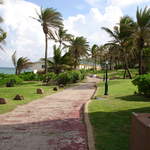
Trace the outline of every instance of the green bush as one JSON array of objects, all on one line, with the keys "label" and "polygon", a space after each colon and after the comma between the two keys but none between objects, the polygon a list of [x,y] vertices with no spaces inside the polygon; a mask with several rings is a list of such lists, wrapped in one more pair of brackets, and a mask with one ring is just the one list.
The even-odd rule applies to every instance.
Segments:
[{"label": "green bush", "polygon": [[34,72],[26,72],[19,75],[19,77],[25,81],[38,81],[39,80],[38,75],[33,73]]},{"label": "green bush", "polygon": [[15,85],[21,84],[23,81],[21,78],[15,75],[7,75],[2,78],[0,78],[0,85],[10,85],[10,87],[14,86]]},{"label": "green bush", "polygon": [[63,72],[65,73],[61,73],[57,76],[56,80],[59,85],[61,84],[66,85],[67,83],[71,83],[71,74],[67,72]]},{"label": "green bush", "polygon": [[81,80],[81,72],[76,70],[68,72],[69,74],[71,83],[76,83],[76,82]]},{"label": "green bush", "polygon": [[86,70],[82,69],[81,71],[80,69],[81,75],[81,77],[80,77],[82,81],[84,79],[87,73]]},{"label": "green bush", "polygon": [[143,95],[147,97],[150,97],[150,74],[146,74],[144,75],[140,75],[135,78],[132,82],[132,83],[138,87],[139,94]]},{"label": "green bush", "polygon": [[79,81],[84,79],[86,74],[85,71],[81,70],[83,71],[74,70],[73,71],[69,71],[61,73],[56,77],[56,80],[58,84],[64,84],[65,85],[69,83],[75,83]]},{"label": "green bush", "polygon": [[43,79],[41,79],[45,82],[48,82],[53,80],[54,81],[55,81],[57,76],[54,72],[51,72],[45,75],[43,75]]}]

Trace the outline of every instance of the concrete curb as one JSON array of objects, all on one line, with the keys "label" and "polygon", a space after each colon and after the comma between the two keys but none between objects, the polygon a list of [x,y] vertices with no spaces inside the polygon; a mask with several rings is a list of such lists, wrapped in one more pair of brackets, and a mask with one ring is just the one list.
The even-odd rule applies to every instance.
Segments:
[{"label": "concrete curb", "polygon": [[91,101],[91,100],[95,95],[97,90],[97,86],[94,87],[96,87],[94,92],[91,98],[84,106],[84,120],[86,127],[87,133],[88,147],[89,150],[96,150],[95,146],[95,142],[94,137],[93,130],[90,120],[88,112],[88,106]]}]

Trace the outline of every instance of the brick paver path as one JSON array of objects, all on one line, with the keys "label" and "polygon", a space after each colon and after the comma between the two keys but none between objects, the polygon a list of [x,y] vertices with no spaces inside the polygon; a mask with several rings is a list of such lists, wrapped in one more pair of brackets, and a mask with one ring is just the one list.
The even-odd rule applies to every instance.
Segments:
[{"label": "brick paver path", "polygon": [[97,79],[92,78],[88,78],[87,83],[82,83],[78,86],[66,89],[62,91],[52,95],[44,98],[16,108],[15,110],[6,114],[0,115],[0,150],[87,150],[86,130],[83,121],[81,110],[84,103],[89,100],[93,93],[95,88],[94,86]]}]

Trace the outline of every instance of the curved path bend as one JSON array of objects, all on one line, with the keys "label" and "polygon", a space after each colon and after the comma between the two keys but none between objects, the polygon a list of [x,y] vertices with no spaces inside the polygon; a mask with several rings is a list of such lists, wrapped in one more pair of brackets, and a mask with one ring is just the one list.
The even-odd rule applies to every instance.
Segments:
[{"label": "curved path bend", "polygon": [[87,138],[86,131],[82,116],[82,108],[83,104],[89,100],[93,94],[95,89],[95,83],[99,80],[94,78],[88,78],[86,83],[81,83],[80,85],[69,88],[57,93],[27,104],[22,106],[17,107],[15,110],[6,114],[0,115],[0,150],[88,150],[87,143]]}]

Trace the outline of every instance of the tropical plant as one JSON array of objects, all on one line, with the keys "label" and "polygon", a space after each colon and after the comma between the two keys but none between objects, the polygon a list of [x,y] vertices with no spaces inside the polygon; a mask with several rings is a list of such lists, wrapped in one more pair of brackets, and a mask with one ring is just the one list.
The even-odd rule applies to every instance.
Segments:
[{"label": "tropical plant", "polygon": [[16,75],[19,75],[23,69],[25,69],[29,68],[32,64],[32,62],[30,62],[30,60],[26,57],[20,57],[17,61],[16,54],[16,50],[12,56],[12,61],[16,70]]},{"label": "tropical plant", "polygon": [[86,57],[88,55],[89,45],[86,39],[87,38],[85,38],[81,36],[81,37],[72,38],[70,41],[69,50],[70,54],[71,54],[74,66],[74,69],[76,69],[79,64],[81,58]]},{"label": "tropical plant", "polygon": [[[4,30],[0,28],[0,49],[3,50],[3,48],[1,44],[2,43],[6,42],[4,41],[6,37],[7,33],[6,35],[6,32],[2,31]],[[4,22],[3,21],[3,19],[0,15],[0,23]],[[4,3],[2,2],[4,1],[0,0],[0,5]]]},{"label": "tropical plant", "polygon": [[45,74],[47,74],[47,61],[48,45],[48,38],[52,39],[56,39],[54,37],[54,30],[63,26],[62,19],[62,17],[60,13],[54,9],[53,8],[49,8],[43,9],[41,7],[41,11],[39,14],[37,11],[38,18],[33,18],[35,19],[39,22],[40,22],[43,29],[43,31],[45,35]]},{"label": "tropical plant", "polygon": [[97,61],[98,51],[98,46],[95,44],[94,44],[91,49],[92,58],[94,62],[93,65],[93,70],[96,70],[97,66],[96,68]]},{"label": "tropical plant", "polygon": [[53,71],[57,74],[59,74],[62,70],[66,70],[71,68],[71,57],[69,57],[69,53],[66,53],[62,56],[60,47],[57,48],[55,44],[53,47],[54,53],[53,60],[48,60],[49,69],[52,71]]},{"label": "tropical plant", "polygon": [[128,60],[129,56],[129,55],[132,51],[131,50],[132,39],[130,39],[130,37],[133,31],[132,30],[135,25],[134,21],[129,16],[125,16],[120,19],[119,26],[115,26],[113,31],[108,28],[105,27],[101,28],[103,29],[114,39],[105,45],[107,45],[114,46],[122,56],[122,62],[124,62],[125,73],[124,74],[124,79],[126,76],[126,72],[128,72],[129,77],[132,78],[132,76],[129,70]]},{"label": "tropical plant", "polygon": [[147,97],[150,97],[150,74],[143,74],[145,75],[140,75],[135,78],[132,82],[132,83],[138,87],[138,90],[139,94],[143,95]]},{"label": "tropical plant", "polygon": [[133,38],[135,42],[135,46],[138,52],[139,69],[139,74],[144,74],[143,57],[145,44],[148,43],[147,40],[150,39],[150,8],[145,7],[144,10],[138,8],[136,14],[136,25],[134,29]]}]

